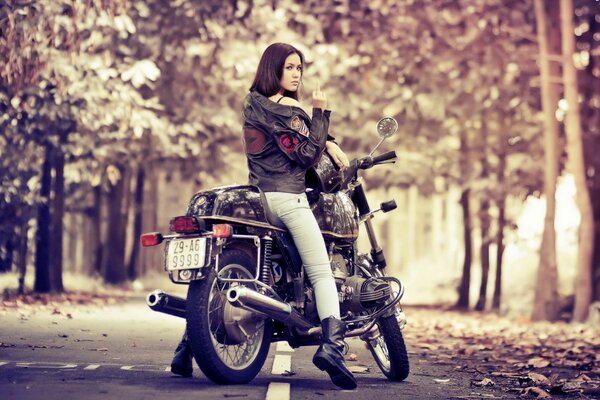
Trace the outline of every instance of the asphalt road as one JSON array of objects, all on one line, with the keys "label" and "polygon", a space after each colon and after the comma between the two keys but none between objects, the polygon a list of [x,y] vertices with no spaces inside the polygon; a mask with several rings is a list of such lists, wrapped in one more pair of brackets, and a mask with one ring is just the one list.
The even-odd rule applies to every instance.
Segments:
[{"label": "asphalt road", "polygon": [[260,374],[249,385],[221,386],[211,383],[196,367],[192,378],[184,378],[172,375],[168,370],[173,350],[185,325],[183,320],[151,311],[140,298],[109,306],[72,306],[23,312],[17,309],[0,314],[0,399],[42,399],[47,400],[84,399],[178,399],[265,399],[269,400],[330,398],[341,399],[451,399],[514,398],[495,388],[471,387],[471,376],[455,371],[452,361],[445,365],[428,362],[426,354],[412,352],[409,339],[407,344],[411,361],[411,376],[403,383],[389,382],[379,370],[363,342],[358,339],[349,339],[350,353],[357,354],[356,361],[348,361],[347,365],[366,370],[355,374],[360,387],[353,391],[338,390],[329,380],[328,376],[312,365],[311,359],[316,347],[307,347],[293,350],[283,345],[272,345],[269,357]]}]

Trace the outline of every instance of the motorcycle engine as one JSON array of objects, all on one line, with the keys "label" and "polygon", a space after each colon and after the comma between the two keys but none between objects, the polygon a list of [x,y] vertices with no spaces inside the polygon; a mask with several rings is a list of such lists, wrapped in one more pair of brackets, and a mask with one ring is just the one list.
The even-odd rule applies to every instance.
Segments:
[{"label": "motorcycle engine", "polygon": [[333,253],[331,257],[331,266],[338,290],[343,284],[349,275],[349,272],[347,268],[347,263],[345,259],[341,254],[337,253]]},{"label": "motorcycle engine", "polygon": [[349,272],[347,267],[347,263],[343,256],[336,252],[332,256],[332,268],[338,289],[338,293],[340,298],[341,312],[349,311],[357,313],[364,311],[383,304],[389,299],[392,292],[390,285],[384,280],[376,278],[365,278],[358,275],[349,276]]},{"label": "motorcycle engine", "polygon": [[340,290],[342,311],[362,312],[384,304],[389,299],[392,292],[390,285],[384,280],[377,278],[365,278],[354,274],[346,279]]}]

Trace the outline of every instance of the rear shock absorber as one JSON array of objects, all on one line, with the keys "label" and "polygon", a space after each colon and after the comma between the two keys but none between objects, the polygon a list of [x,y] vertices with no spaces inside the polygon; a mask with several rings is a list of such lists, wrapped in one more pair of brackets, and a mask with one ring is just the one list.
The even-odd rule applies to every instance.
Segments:
[{"label": "rear shock absorber", "polygon": [[262,244],[263,248],[262,257],[261,268],[260,281],[268,286],[272,286],[273,282],[272,269],[272,262],[271,258],[272,254],[273,238],[266,236],[262,238]]}]

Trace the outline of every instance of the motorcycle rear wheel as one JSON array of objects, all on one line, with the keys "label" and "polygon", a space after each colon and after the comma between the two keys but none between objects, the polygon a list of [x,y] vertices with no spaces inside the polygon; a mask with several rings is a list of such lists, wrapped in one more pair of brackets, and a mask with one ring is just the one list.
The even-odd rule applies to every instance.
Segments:
[{"label": "motorcycle rear wheel", "polygon": [[[264,319],[256,326],[256,330],[243,343],[235,343],[228,338],[223,320],[223,310],[226,305],[225,295],[228,289],[237,284],[229,282],[219,282],[216,272],[212,269],[204,279],[190,283],[188,291],[186,308],[187,332],[194,358],[202,371],[209,379],[218,384],[241,384],[250,382],[260,371],[267,357],[271,340],[271,323],[270,319]],[[239,250],[226,250],[219,256],[219,276],[230,278],[253,278],[253,272],[256,267],[256,260]]]},{"label": "motorcycle rear wheel", "polygon": [[405,342],[396,317],[394,315],[380,319],[378,323],[380,334],[378,338],[368,341],[368,346],[378,366],[385,376],[390,380],[399,382],[404,380],[408,377],[410,368]]}]

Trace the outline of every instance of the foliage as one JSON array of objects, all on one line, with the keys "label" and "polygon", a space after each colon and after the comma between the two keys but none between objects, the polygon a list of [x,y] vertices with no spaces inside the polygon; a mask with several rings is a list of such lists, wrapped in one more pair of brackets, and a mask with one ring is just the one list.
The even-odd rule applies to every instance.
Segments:
[{"label": "foliage", "polygon": [[[502,199],[510,193],[521,197],[540,191],[541,163],[538,69],[533,56],[536,52],[532,1],[488,0],[359,1],[355,0],[239,0],[228,2],[213,0],[48,0],[33,2],[6,0],[0,7],[0,51],[8,60],[0,66],[0,228],[7,232],[32,217],[39,187],[43,147],[58,147],[67,157],[68,207],[77,207],[95,185],[112,186],[122,177],[114,165],[136,166],[173,160],[201,181],[217,175],[222,183],[229,183],[221,176],[245,169],[241,150],[239,110],[263,49],[275,40],[293,43],[305,53],[307,62],[303,91],[307,96],[319,79],[333,109],[332,132],[350,154],[361,154],[375,145],[374,124],[382,115],[393,115],[400,121],[401,131],[387,146],[399,150],[401,166],[373,183],[390,186],[417,184],[424,193],[445,190],[448,185],[458,184],[480,198]],[[467,135],[468,149],[466,174],[460,163],[460,135]],[[498,185],[500,158],[507,154],[506,183]],[[69,130],[67,143],[58,145],[58,132]],[[481,177],[482,163],[489,163],[490,173]]]}]

